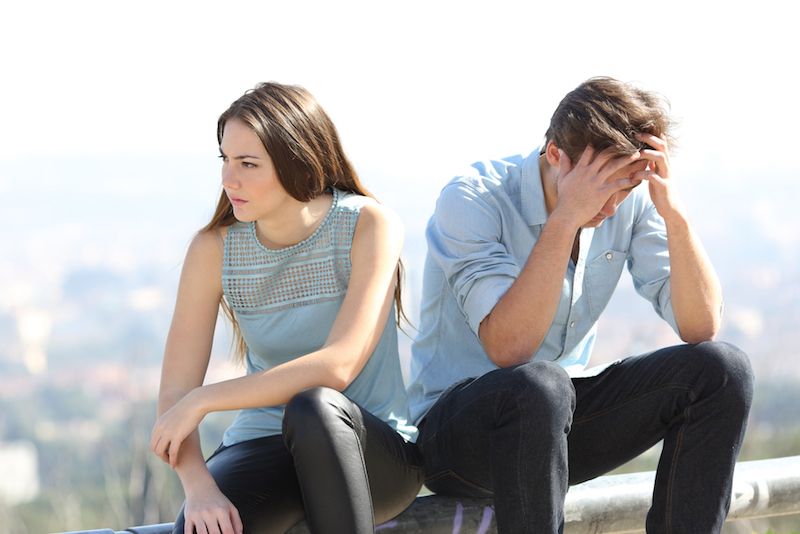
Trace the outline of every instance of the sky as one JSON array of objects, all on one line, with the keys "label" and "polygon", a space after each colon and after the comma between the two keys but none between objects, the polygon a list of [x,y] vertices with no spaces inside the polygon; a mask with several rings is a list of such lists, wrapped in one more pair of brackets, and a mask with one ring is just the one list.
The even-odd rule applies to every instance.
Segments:
[{"label": "sky", "polygon": [[[726,167],[759,167],[767,157],[772,165],[789,165],[795,157],[787,147],[800,117],[794,101],[800,75],[795,62],[800,43],[785,2],[550,2],[218,2],[34,2],[7,2],[0,25],[0,47],[2,64],[0,158],[39,158],[58,155],[139,154],[215,154],[214,121],[232,100],[261,80],[303,84],[316,95],[334,119],[357,166],[366,168],[431,166],[435,168],[538,142],[560,97],[592,75],[610,75],[666,94],[683,126],[684,145],[706,148],[710,155],[691,154]],[[744,143],[763,154],[740,150]]]},{"label": "sky", "polygon": [[[366,184],[377,193],[393,194],[398,187],[414,192],[430,206],[441,185],[464,165],[487,156],[505,156],[538,145],[552,113],[562,96],[588,77],[606,74],[665,94],[679,123],[680,152],[673,162],[674,176],[685,170],[707,174],[709,183],[741,180],[761,171],[772,181],[792,180],[797,171],[792,143],[800,111],[795,102],[800,73],[796,65],[800,40],[785,2],[585,2],[429,1],[387,2],[185,2],[33,1],[4,3],[0,29],[0,118],[0,164],[20,172],[0,171],[0,194],[11,199],[23,190],[43,196],[126,191],[139,200],[161,196],[181,205],[195,193],[214,198],[219,188],[215,122],[220,113],[249,87],[266,80],[305,85],[318,99],[335,121],[347,151]],[[209,169],[188,186],[164,179],[179,170]],[[151,165],[134,178],[127,170],[130,160]],[[34,201],[25,212],[47,218]],[[54,162],[62,168],[57,172],[36,172]],[[101,181],[90,172],[103,165]]]},{"label": "sky", "polygon": [[[407,244],[424,244],[423,228],[441,185],[471,161],[530,150],[540,142],[551,114],[564,94],[592,75],[609,75],[666,95],[678,125],[672,175],[685,195],[729,204],[730,211],[769,219],[776,239],[793,247],[800,242],[791,228],[775,221],[773,196],[797,193],[796,127],[800,123],[798,55],[800,40],[787,2],[588,2],[426,1],[382,2],[271,2],[4,1],[0,23],[0,276],[0,295],[18,293],[11,301],[23,304],[35,294],[51,299],[66,266],[38,264],[26,287],[15,274],[23,264],[50,252],[62,259],[86,235],[76,261],[120,266],[163,250],[178,265],[191,233],[206,221],[220,188],[215,121],[231,102],[256,83],[269,80],[303,85],[316,96],[338,127],[345,149],[367,186],[402,216],[407,228]],[[694,216],[702,228],[714,227],[702,205],[694,205]],[[412,286],[418,283],[419,258],[410,258]],[[118,223],[103,230],[95,222],[100,219]],[[36,237],[22,241],[20,228]],[[154,234],[173,232],[157,243]]]}]

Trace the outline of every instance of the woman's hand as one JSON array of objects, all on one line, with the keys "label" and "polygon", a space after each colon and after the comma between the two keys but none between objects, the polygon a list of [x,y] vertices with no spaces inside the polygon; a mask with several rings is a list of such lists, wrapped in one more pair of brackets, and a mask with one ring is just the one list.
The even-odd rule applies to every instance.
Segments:
[{"label": "woman's hand", "polygon": [[212,481],[210,484],[194,488],[187,493],[184,514],[185,523],[184,528],[184,534],[243,534],[243,525],[237,509]]},{"label": "woman's hand", "polygon": [[153,427],[150,446],[151,450],[174,469],[176,465],[181,444],[198,426],[206,414],[199,406],[197,395],[201,388],[197,388],[186,395],[160,416]]}]

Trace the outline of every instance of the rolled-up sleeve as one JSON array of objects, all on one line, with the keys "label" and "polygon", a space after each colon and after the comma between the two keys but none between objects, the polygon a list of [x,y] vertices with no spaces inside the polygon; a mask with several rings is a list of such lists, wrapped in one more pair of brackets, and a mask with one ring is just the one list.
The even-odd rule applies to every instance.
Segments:
[{"label": "rolled-up sleeve", "polygon": [[678,333],[678,329],[671,303],[670,278],[670,267],[666,228],[663,220],[656,210],[652,203],[648,201],[635,221],[629,253],[628,266],[636,291],[650,302],[658,315],[663,319]]},{"label": "rolled-up sleeve", "polygon": [[477,336],[480,323],[491,311],[519,275],[520,268],[501,240],[503,233],[503,222],[501,209],[488,191],[482,191],[467,183],[455,182],[447,186],[441,193],[433,216],[426,231],[429,253],[441,269],[470,328]]}]

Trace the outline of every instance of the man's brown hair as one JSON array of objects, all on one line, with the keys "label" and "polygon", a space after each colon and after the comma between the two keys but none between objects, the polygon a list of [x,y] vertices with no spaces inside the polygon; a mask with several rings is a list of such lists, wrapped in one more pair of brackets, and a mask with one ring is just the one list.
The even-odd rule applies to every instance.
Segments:
[{"label": "man's brown hair", "polygon": [[658,137],[665,136],[670,147],[674,144],[669,132],[674,123],[668,115],[668,102],[663,97],[609,77],[594,77],[584,82],[564,97],[553,114],[546,135],[546,142],[553,142],[564,151],[574,164],[589,144],[598,152],[610,148],[619,156],[631,155],[640,149],[649,147],[635,138],[636,133],[648,133]]}]

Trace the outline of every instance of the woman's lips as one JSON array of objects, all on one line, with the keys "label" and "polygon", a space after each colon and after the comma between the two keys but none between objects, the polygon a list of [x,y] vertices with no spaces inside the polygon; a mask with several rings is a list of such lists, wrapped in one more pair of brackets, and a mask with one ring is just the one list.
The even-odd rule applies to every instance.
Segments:
[{"label": "woman's lips", "polygon": [[246,204],[248,201],[241,199],[233,197],[230,197],[229,199],[232,205],[236,206],[240,206]]}]

